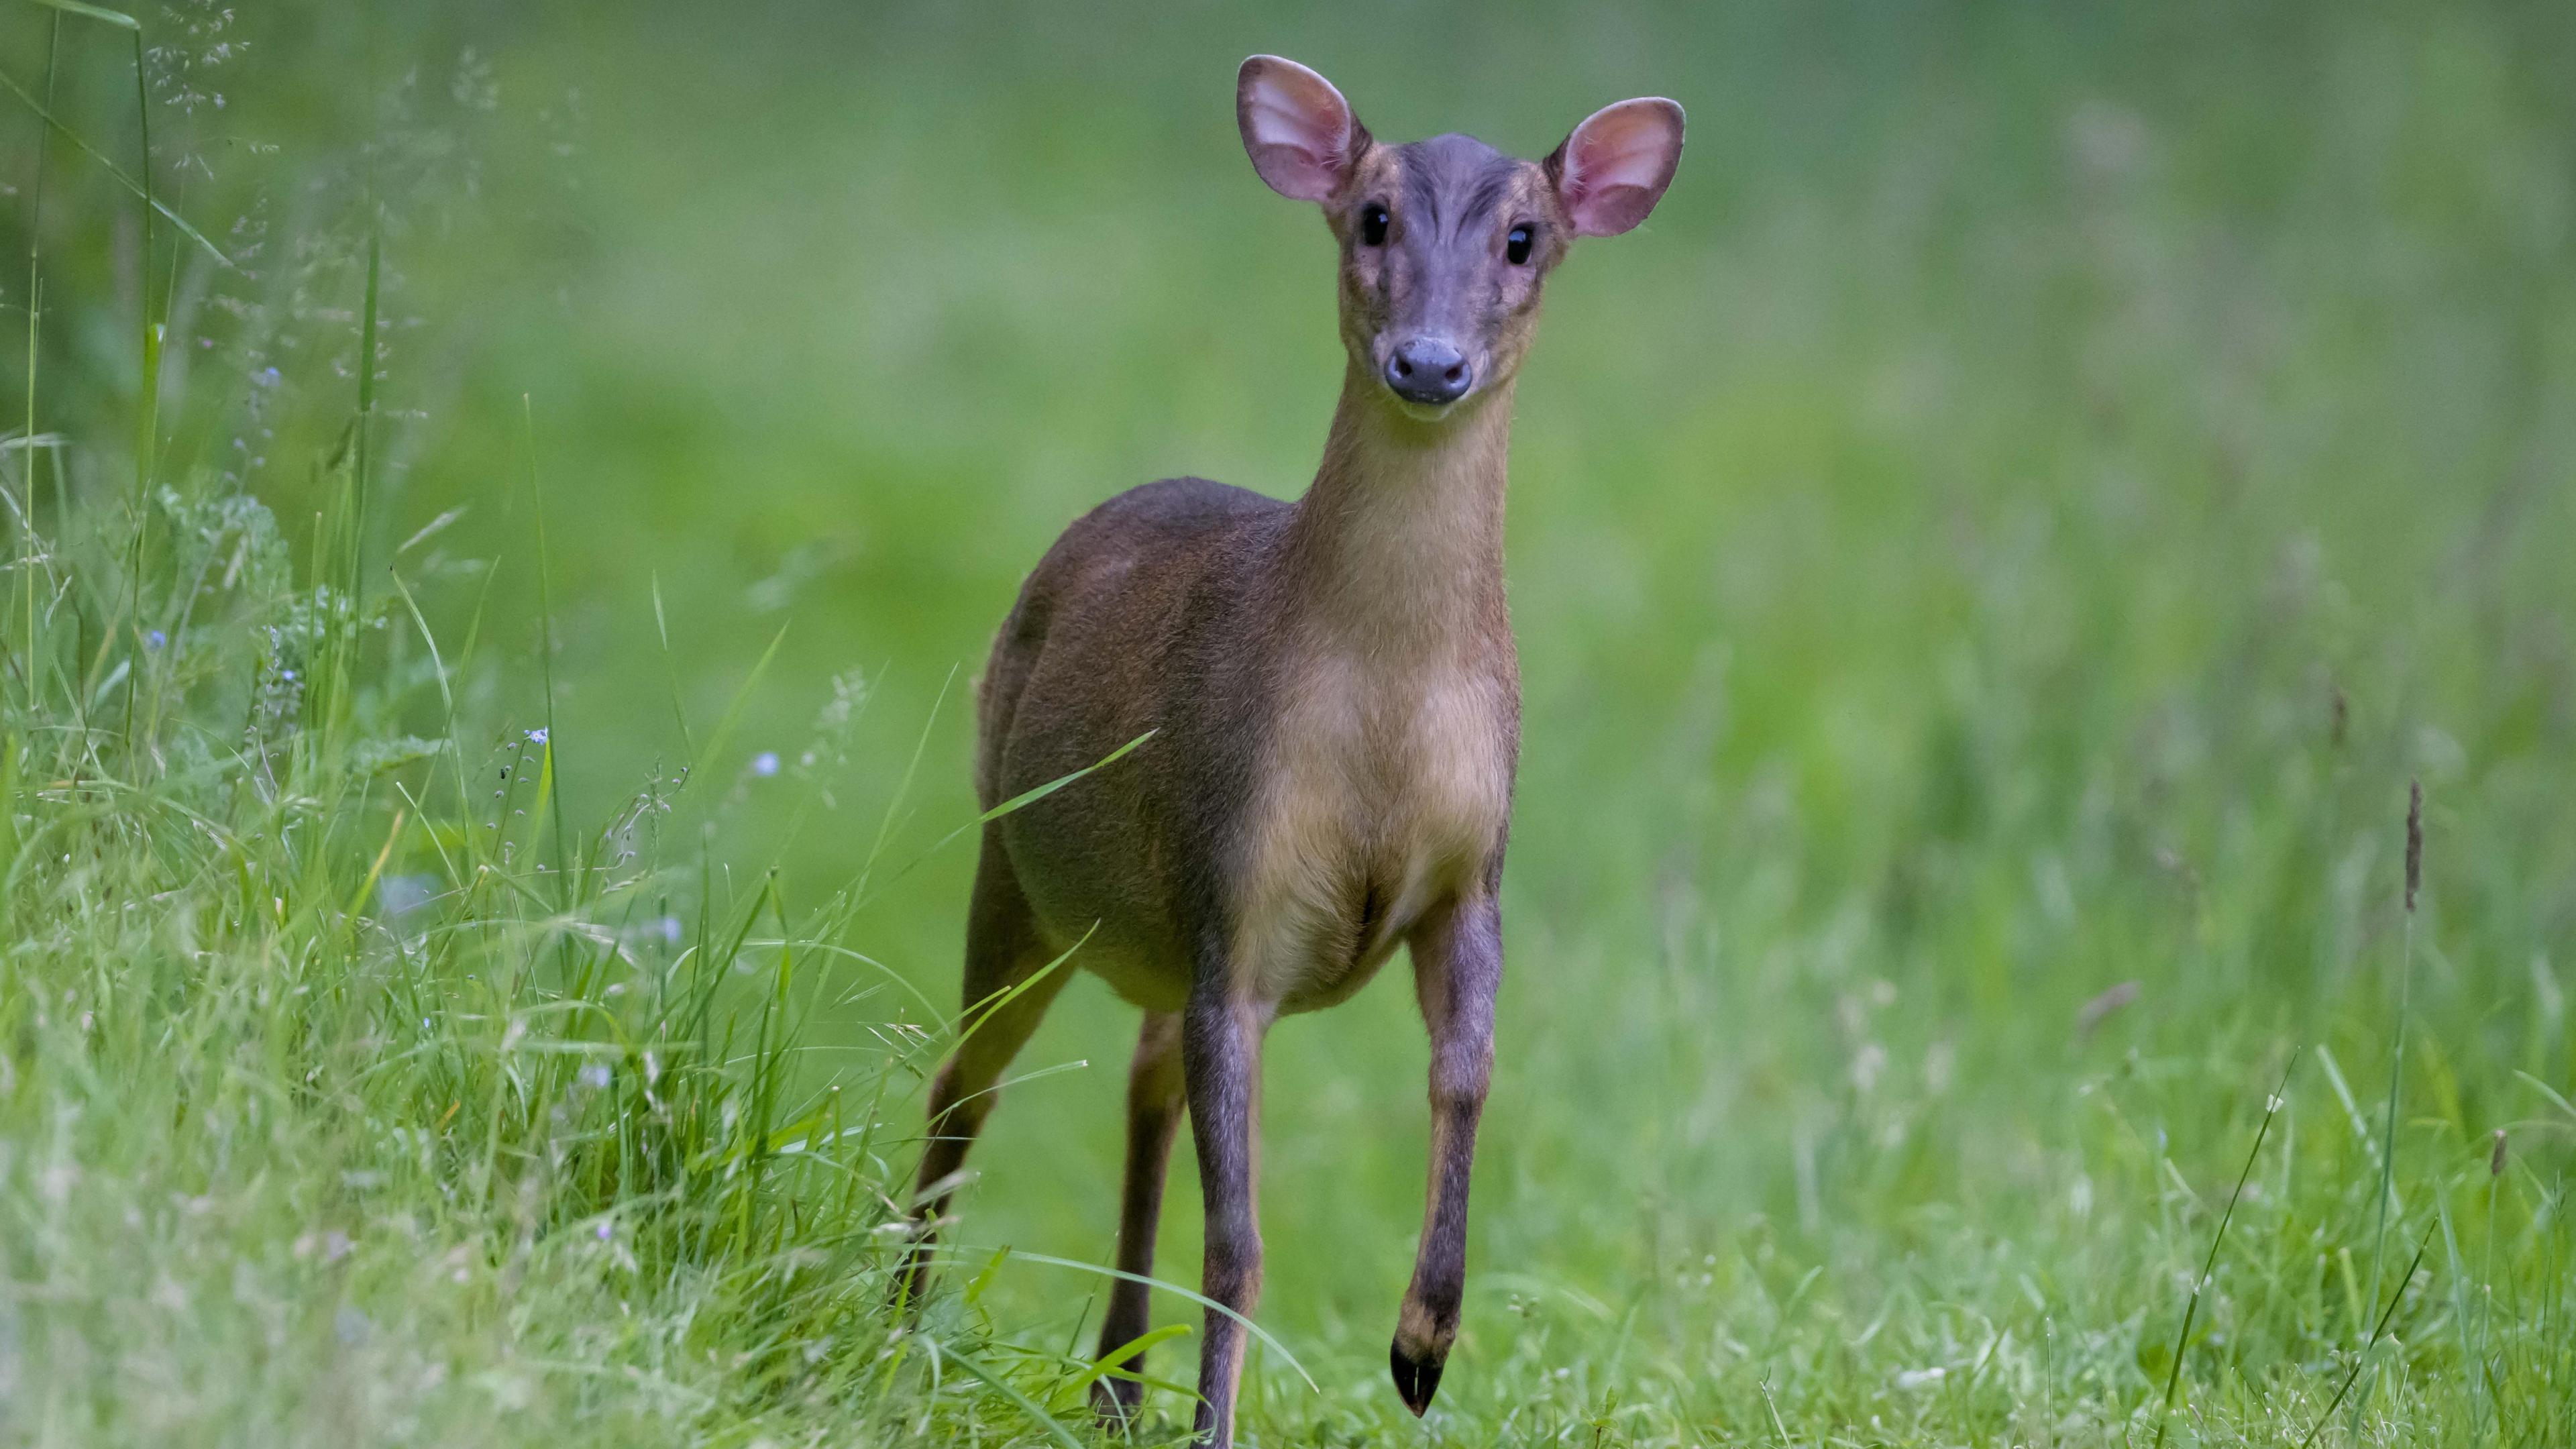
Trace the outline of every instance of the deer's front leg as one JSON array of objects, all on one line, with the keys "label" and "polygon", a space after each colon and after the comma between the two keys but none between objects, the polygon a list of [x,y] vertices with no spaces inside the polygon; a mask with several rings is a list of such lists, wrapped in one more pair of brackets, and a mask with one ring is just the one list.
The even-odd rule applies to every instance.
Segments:
[{"label": "deer's front leg", "polygon": [[1205,1214],[1205,1247],[1202,1293],[1225,1311],[1211,1307],[1206,1316],[1200,1368],[1196,1438],[1219,1449],[1232,1444],[1235,1402],[1245,1347],[1245,1328],[1235,1315],[1250,1316],[1262,1281],[1262,1248],[1257,1219],[1257,1171],[1260,1047],[1273,1011],[1267,1003],[1230,998],[1222,981],[1201,987],[1184,1010],[1182,1047],[1188,1109],[1200,1166]]},{"label": "deer's front leg", "polygon": [[1498,905],[1489,888],[1454,903],[1419,926],[1410,939],[1418,997],[1430,1038],[1429,1092],[1431,1115],[1428,1199],[1416,1267],[1405,1298],[1390,1355],[1393,1379],[1406,1405],[1419,1417],[1431,1403],[1457,1332],[1464,1283],[1468,1196],[1476,1135],[1492,1066],[1494,1004],[1503,968]]}]

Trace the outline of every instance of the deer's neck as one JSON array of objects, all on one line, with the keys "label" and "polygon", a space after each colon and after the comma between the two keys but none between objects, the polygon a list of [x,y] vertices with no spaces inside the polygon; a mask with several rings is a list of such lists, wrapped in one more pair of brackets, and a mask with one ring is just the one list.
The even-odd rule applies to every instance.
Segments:
[{"label": "deer's neck", "polygon": [[1286,561],[1293,611],[1330,646],[1394,662],[1509,645],[1503,598],[1503,537],[1512,383],[1466,401],[1464,414],[1425,424],[1400,412],[1374,380],[1349,370],[1316,479],[1298,505]]}]

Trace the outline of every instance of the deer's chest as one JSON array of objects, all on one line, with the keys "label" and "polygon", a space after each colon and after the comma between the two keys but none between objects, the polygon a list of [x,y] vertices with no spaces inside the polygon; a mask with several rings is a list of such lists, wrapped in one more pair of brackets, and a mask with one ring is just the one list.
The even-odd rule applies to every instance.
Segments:
[{"label": "deer's chest", "polygon": [[1358,989],[1426,911],[1479,886],[1504,837],[1513,775],[1517,705],[1509,671],[1470,664],[1428,669],[1371,669],[1365,661],[1326,657],[1292,670],[1281,711],[1257,769],[1236,890],[1236,971],[1251,990],[1291,1011],[1332,1004]]}]

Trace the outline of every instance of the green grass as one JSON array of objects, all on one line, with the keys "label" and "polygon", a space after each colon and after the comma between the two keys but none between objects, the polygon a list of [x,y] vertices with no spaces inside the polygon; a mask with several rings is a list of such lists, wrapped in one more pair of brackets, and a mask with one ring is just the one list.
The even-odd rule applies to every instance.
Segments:
[{"label": "green grass", "polygon": [[[1383,1362],[1422,1209],[1424,1048],[1400,977],[1273,1034],[1267,1074],[1264,1324],[1321,1386],[1257,1351],[1244,1420],[1254,1442],[1631,1445],[2564,1443],[2576,1438],[2568,1173],[2576,1116],[2576,582],[2576,19],[2551,6],[1314,7],[1292,13],[722,9],[143,14],[158,221],[96,159],[141,178],[131,38],[88,17],[0,8],[0,70],[81,138],[48,143],[22,100],[0,94],[0,337],[44,316],[0,361],[1,455],[11,515],[0,825],[0,1442],[1049,1442],[1030,1406],[1072,1408],[1100,1279],[1046,1262],[1110,1256],[1128,1011],[1087,981],[1062,998],[978,1152],[942,1293],[909,1330],[884,1307],[892,1222],[952,995],[972,811],[964,687],[1019,576],[1076,511],[1133,481],[1189,470],[1285,494],[1303,486],[1338,379],[1322,229],[1251,179],[1227,120],[1226,77],[1254,49],[1317,64],[1383,135],[1464,128],[1531,155],[1606,100],[1659,91],[1690,108],[1692,147],[1654,222],[1567,265],[1522,388],[1509,548],[1529,713],[1505,902],[1508,967],[1459,1350],[1425,1425],[1402,1413]],[[1167,1278],[1196,1282],[1196,1200],[1178,1186],[1161,1248]],[[2424,889],[2404,906],[2406,790],[2425,786]],[[1148,1440],[1177,1438],[1187,1402],[1158,1393]],[[1150,1370],[1188,1378],[1187,1333]]]}]

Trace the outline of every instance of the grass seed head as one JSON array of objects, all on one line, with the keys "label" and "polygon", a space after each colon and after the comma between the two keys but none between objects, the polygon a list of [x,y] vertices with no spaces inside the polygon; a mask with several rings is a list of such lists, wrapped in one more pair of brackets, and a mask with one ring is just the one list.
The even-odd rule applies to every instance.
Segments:
[{"label": "grass seed head", "polygon": [[2405,908],[2410,914],[2415,911],[2421,882],[2422,852],[2422,809],[2423,795],[2419,779],[2410,782],[2410,801],[2406,825],[2405,877]]}]

